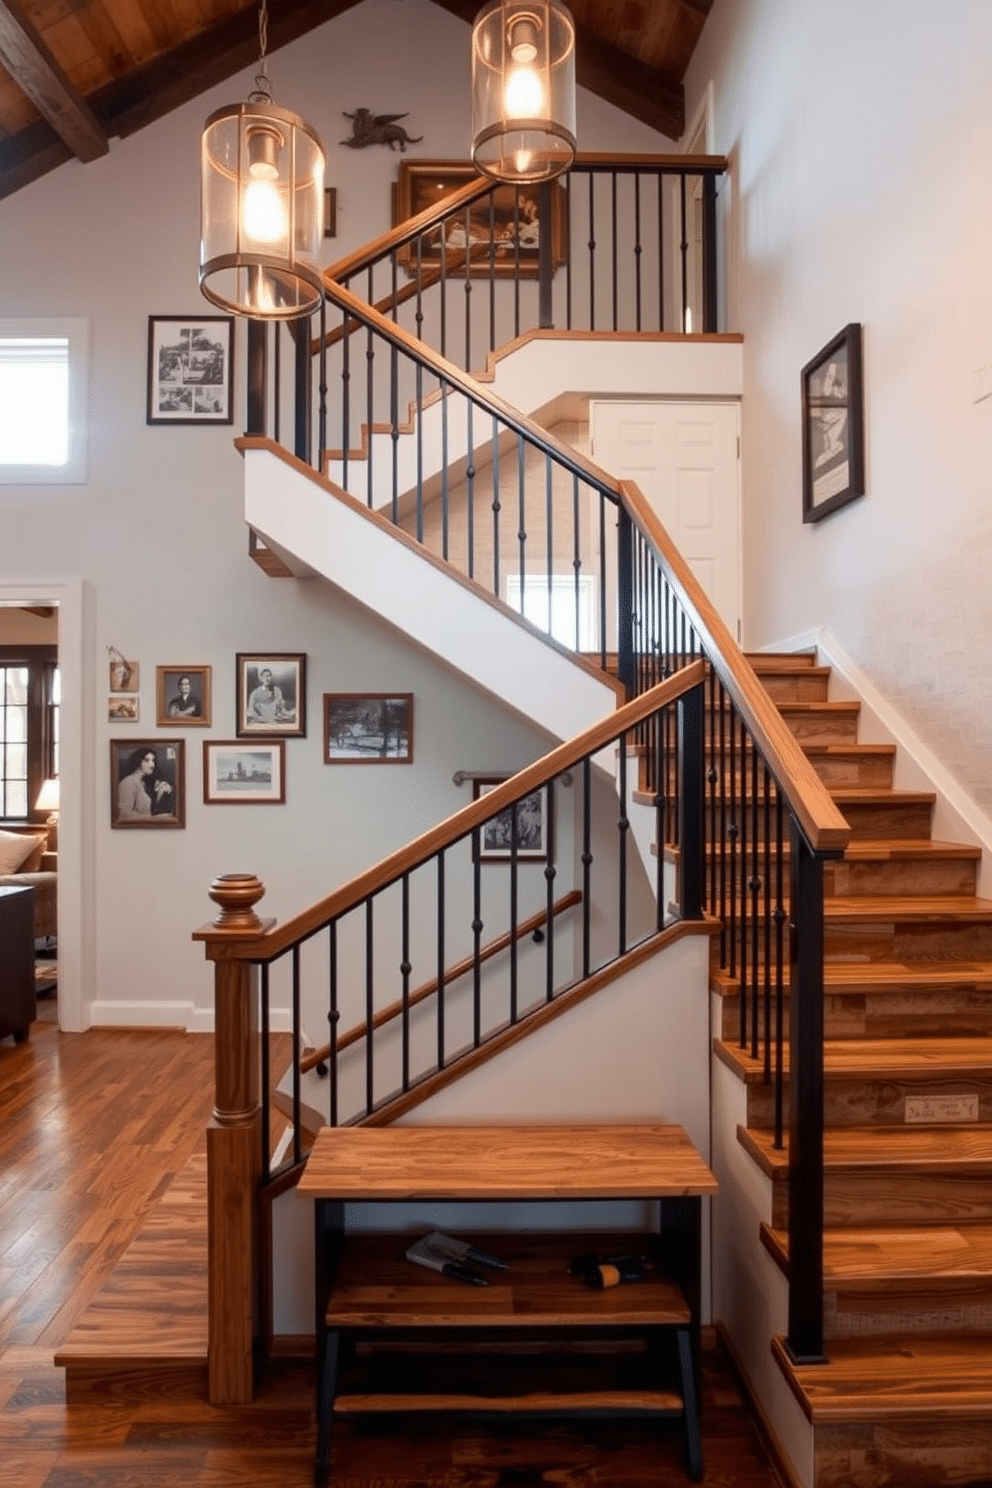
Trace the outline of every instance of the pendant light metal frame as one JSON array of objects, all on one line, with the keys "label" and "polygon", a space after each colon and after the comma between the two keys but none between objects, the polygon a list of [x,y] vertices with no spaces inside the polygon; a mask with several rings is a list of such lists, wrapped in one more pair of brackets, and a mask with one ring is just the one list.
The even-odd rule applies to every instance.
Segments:
[{"label": "pendant light metal frame", "polygon": [[570,13],[561,0],[491,0],[475,17],[472,36],[473,161],[478,169],[498,180],[519,184],[550,180],[568,170],[576,154],[575,113],[575,27]]},{"label": "pendant light metal frame", "polygon": [[[208,117],[201,138],[201,237],[199,279],[201,292],[212,303],[237,315],[260,320],[289,320],[313,314],[323,299],[323,280],[318,258],[323,229],[325,153],[319,137],[301,116],[274,104],[266,65],[267,0],[261,0],[259,15],[260,60],[255,89],[245,103],[224,107]],[[253,212],[252,193],[262,196],[267,212]]]}]

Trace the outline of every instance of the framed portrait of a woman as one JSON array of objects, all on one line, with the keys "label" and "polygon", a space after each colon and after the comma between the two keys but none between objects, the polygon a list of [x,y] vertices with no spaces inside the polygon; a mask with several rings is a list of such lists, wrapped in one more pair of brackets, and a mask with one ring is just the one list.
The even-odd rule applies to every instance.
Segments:
[{"label": "framed portrait of a woman", "polygon": [[151,829],[180,828],[185,827],[185,767],[184,742],[179,739],[110,739],[111,828]]}]

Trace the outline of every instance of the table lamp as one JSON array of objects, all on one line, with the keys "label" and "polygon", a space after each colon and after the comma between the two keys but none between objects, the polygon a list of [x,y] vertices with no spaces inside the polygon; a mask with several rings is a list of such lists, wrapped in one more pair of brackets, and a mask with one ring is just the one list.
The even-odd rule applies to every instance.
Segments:
[{"label": "table lamp", "polygon": [[59,780],[55,778],[49,778],[44,781],[35,803],[35,809],[48,812],[47,822],[48,836],[48,851],[57,851],[57,832],[60,794],[59,789]]}]

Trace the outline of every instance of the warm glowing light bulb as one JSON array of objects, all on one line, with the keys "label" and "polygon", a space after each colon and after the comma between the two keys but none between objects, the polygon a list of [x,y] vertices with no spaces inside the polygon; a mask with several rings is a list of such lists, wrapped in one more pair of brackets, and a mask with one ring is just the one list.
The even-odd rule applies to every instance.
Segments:
[{"label": "warm glowing light bulb", "polygon": [[519,176],[524,176],[529,170],[533,156],[532,151],[525,149],[518,149],[513,152],[513,160],[515,173]]},{"label": "warm glowing light bulb", "polygon": [[285,214],[276,188],[269,179],[251,179],[244,194],[244,229],[247,236],[259,242],[272,243],[284,236],[286,228]]},{"label": "warm glowing light bulb", "polygon": [[544,107],[544,92],[538,75],[531,67],[520,66],[513,69],[508,78],[504,94],[504,104],[506,116],[511,119],[540,117]]}]

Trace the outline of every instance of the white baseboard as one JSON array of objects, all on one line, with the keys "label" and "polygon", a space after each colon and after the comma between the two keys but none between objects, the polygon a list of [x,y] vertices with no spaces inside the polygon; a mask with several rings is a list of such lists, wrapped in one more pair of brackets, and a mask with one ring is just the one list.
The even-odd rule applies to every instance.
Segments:
[{"label": "white baseboard", "polygon": [[966,793],[930,749],[826,628],[815,628],[759,649],[774,652],[816,651],[819,661],[832,667],[830,698],[860,700],[859,741],[867,743],[894,743],[897,748],[893,783],[898,790],[934,790],[936,797],[932,827],[934,839],[970,843],[982,848],[983,858],[979,869],[977,893],[992,898],[992,821]]}]

